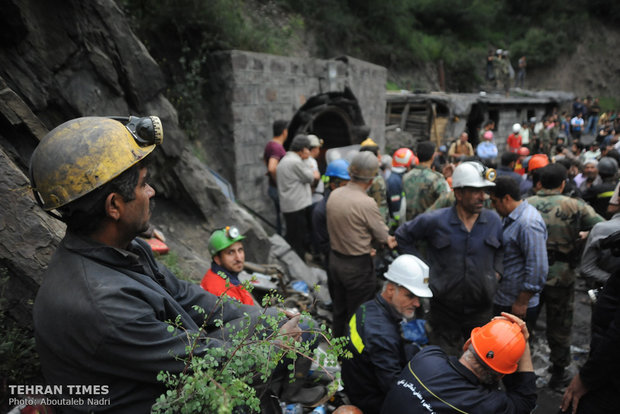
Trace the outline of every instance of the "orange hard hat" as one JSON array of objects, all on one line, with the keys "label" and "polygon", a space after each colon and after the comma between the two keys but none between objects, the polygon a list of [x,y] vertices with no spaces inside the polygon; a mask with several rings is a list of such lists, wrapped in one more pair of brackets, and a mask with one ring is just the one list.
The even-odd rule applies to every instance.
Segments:
[{"label": "orange hard hat", "polygon": [[517,324],[505,319],[495,319],[481,327],[473,328],[471,335],[470,340],[477,355],[486,365],[495,371],[504,374],[510,374],[517,370],[519,360],[523,354],[526,346],[526,342],[520,328]]},{"label": "orange hard hat", "polygon": [[528,171],[533,171],[533,170],[547,166],[549,164],[549,160],[547,156],[548,155],[542,154],[534,154],[529,161],[528,166]]},{"label": "orange hard hat", "polygon": [[345,405],[338,407],[334,412],[333,410],[333,414],[363,414],[361,410],[357,407],[352,405]]},{"label": "orange hard hat", "polygon": [[415,157],[413,151],[408,148],[400,148],[394,152],[392,159],[392,167],[400,168],[403,171],[412,164]]}]

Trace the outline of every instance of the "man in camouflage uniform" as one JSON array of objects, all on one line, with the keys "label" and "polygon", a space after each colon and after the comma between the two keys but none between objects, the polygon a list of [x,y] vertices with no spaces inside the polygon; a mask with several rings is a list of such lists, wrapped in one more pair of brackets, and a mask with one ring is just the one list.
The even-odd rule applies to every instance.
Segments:
[{"label": "man in camouflage uniform", "polygon": [[550,154],[552,139],[551,135],[550,122],[548,118],[546,118],[543,123],[544,126],[540,133],[539,137],[540,141],[540,147],[539,152],[549,156]]},{"label": "man in camouflage uniform", "polygon": [[443,175],[430,169],[432,163],[435,150],[435,145],[429,141],[418,143],[417,150],[417,154],[419,161],[419,165],[415,166],[403,176],[403,188],[405,193],[406,203],[406,221],[411,220],[420,214],[426,211],[436,200],[442,193],[446,193],[450,191],[449,187]]},{"label": "man in camouflage uniform", "polygon": [[[387,200],[387,192],[385,180],[379,171],[378,171],[370,187],[367,191],[367,194],[375,200],[385,223],[389,223],[389,210]],[[370,138],[368,138],[361,143],[360,151],[371,151],[381,162],[381,157],[378,145]]]},{"label": "man in camouflage uniform", "polygon": [[549,263],[549,270],[546,283],[540,298],[546,307],[547,321],[547,339],[551,350],[550,359],[553,365],[550,369],[552,376],[548,385],[552,388],[560,388],[566,385],[571,378],[565,370],[570,362],[570,343],[573,314],[574,286],[576,277],[575,268],[580,256],[575,247],[582,231],[589,231],[595,224],[604,220],[593,208],[581,200],[562,195],[567,176],[566,168],[560,164],[550,164],[542,170],[541,181],[543,189],[526,200],[539,211],[545,222],[548,231],[547,248]]}]

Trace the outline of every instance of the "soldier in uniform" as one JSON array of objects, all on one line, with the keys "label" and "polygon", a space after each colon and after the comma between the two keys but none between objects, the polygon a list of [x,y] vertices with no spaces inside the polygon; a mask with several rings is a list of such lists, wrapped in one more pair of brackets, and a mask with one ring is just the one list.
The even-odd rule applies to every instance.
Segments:
[{"label": "soldier in uniform", "polygon": [[574,286],[576,277],[575,268],[580,256],[574,246],[580,238],[580,232],[590,230],[595,224],[604,220],[594,209],[582,200],[562,195],[567,176],[566,168],[560,164],[550,164],[542,170],[541,179],[543,190],[526,200],[539,211],[545,222],[548,231],[547,248],[549,263],[549,270],[546,283],[540,298],[546,307],[547,321],[547,339],[551,350],[550,359],[553,365],[550,369],[552,376],[548,385],[552,388],[560,388],[566,385],[571,378],[565,370],[570,362],[570,343],[573,314]]},{"label": "soldier in uniform", "polygon": [[[389,210],[387,200],[387,189],[385,180],[379,171],[378,171],[370,187],[366,193],[376,201],[380,213],[383,218],[385,223],[389,223]],[[360,151],[371,151],[381,162],[381,157],[378,145],[370,138],[368,138],[361,143]]]},{"label": "soldier in uniform", "polygon": [[550,122],[548,119],[545,119],[543,123],[544,127],[540,132],[540,147],[539,151],[544,154],[548,156],[550,155],[551,143],[552,142],[551,137],[551,132],[549,128]]},{"label": "soldier in uniform", "polygon": [[437,172],[433,171],[430,167],[433,161],[435,146],[432,142],[428,141],[418,143],[417,153],[419,161],[419,165],[413,166],[412,169],[403,176],[403,188],[405,193],[406,203],[406,221],[411,220],[428,209],[437,199],[443,193],[448,193],[450,190],[448,184],[443,175]]}]

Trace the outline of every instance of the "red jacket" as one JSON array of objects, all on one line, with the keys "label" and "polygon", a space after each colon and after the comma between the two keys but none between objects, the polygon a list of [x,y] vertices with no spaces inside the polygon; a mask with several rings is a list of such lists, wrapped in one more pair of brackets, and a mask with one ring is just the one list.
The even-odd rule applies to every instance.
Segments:
[{"label": "red jacket", "polygon": [[510,134],[507,140],[508,147],[510,152],[517,153],[519,149],[522,145],[522,138],[520,135],[516,135],[513,133],[514,134]]},{"label": "red jacket", "polygon": [[225,293],[229,296],[246,305],[254,305],[254,301],[250,293],[244,289],[243,285],[235,285],[230,282],[227,284],[228,277],[224,272],[220,271],[217,273],[210,268],[201,281],[201,287],[207,291],[217,296],[220,296]]}]

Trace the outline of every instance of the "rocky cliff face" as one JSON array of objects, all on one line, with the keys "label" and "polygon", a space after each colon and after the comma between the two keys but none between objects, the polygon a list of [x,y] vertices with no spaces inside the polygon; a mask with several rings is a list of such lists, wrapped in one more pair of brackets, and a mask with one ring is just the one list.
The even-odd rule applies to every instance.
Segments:
[{"label": "rocky cliff face", "polygon": [[269,249],[266,232],[250,216],[225,197],[207,168],[189,151],[187,136],[179,129],[176,111],[162,93],[166,87],[160,68],[132,32],[128,21],[112,0],[47,2],[32,0],[6,0],[2,2],[0,46],[0,269],[10,276],[4,294],[11,318],[30,324],[28,305],[34,297],[47,262],[64,233],[64,225],[46,215],[35,203],[30,191],[27,173],[31,153],[46,132],[62,122],[75,117],[97,115],[158,115],[164,126],[164,144],[154,153],[153,184],[158,194],[156,198],[169,208],[154,211],[153,221],[165,228],[170,246],[178,253],[185,275],[196,278],[203,275],[209,263],[205,241],[212,230],[234,222],[248,237],[250,260],[267,256]]}]

